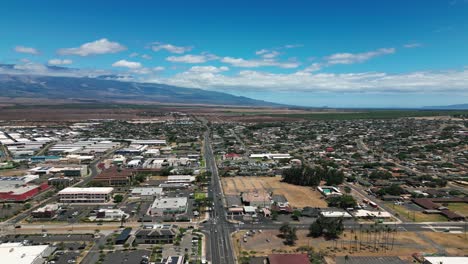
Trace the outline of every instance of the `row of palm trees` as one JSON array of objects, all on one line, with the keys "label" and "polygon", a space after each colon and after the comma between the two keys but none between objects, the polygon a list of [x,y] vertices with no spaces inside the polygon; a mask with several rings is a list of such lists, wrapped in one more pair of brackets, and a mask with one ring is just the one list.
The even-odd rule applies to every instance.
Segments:
[{"label": "row of palm trees", "polygon": [[352,237],[347,240],[343,239],[339,241],[340,240],[334,240],[334,247],[338,249],[340,242],[342,249],[346,247],[346,244],[348,244],[351,251],[359,251],[369,249],[376,251],[383,250],[381,251],[393,250],[395,243],[395,237],[399,229],[390,227],[387,225],[383,226],[383,225],[374,224],[364,229],[362,223],[358,230],[351,230]]}]

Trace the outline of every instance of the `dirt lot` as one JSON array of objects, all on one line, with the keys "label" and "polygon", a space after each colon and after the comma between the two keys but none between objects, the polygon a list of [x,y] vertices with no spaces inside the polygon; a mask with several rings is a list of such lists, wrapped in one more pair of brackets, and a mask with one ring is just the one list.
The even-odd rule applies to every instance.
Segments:
[{"label": "dirt lot", "polygon": [[222,178],[222,183],[225,194],[230,195],[237,195],[243,192],[258,190],[259,191],[263,190],[271,192],[274,194],[284,195],[292,206],[300,208],[308,206],[315,207],[320,207],[322,208],[327,207],[327,204],[319,192],[312,188],[284,183],[280,181],[280,177],[230,177],[226,178]]},{"label": "dirt lot", "polygon": [[409,221],[418,222],[443,222],[448,221],[446,217],[440,214],[426,214],[422,212],[418,211],[410,210],[407,208],[403,206],[399,205],[395,205],[391,203],[386,203],[386,204],[401,216],[403,216],[409,220]]},{"label": "dirt lot", "polygon": [[0,175],[3,176],[22,176],[28,174],[28,170],[12,169],[9,169],[5,170],[0,170]]},{"label": "dirt lot", "polygon": [[[351,233],[348,231],[338,239],[336,243],[331,240],[328,241],[323,238],[315,238],[307,237],[308,230],[301,230],[297,232],[298,240],[295,246],[287,246],[283,244],[283,239],[278,237],[279,232],[274,230],[265,230],[260,234],[256,233],[253,237],[247,236],[247,242],[243,242],[244,231],[236,233],[233,239],[233,244],[238,255],[241,252],[248,252],[252,255],[260,256],[276,252],[294,252],[300,247],[312,247],[316,252],[320,251],[326,255],[333,256],[353,255],[354,256],[393,256],[408,257],[417,252],[432,253],[438,252],[431,244],[412,232],[402,232],[396,233],[393,250],[391,248],[391,242],[386,251],[381,248],[376,252],[370,244],[362,246],[361,250],[351,241],[352,249],[350,247],[350,240],[353,241],[355,237],[359,233]],[[458,235],[430,232],[423,233],[431,237],[430,238],[445,247],[448,253],[461,256],[465,254],[468,247],[467,241],[463,239],[462,235]],[[366,235],[363,233],[362,241],[366,243]],[[455,237],[455,242],[451,242]],[[266,242],[268,238],[271,242]]]},{"label": "dirt lot", "polygon": [[424,232],[423,234],[432,240],[445,248],[448,254],[453,255],[466,255],[468,251],[468,238],[463,234],[438,233],[432,232]]}]

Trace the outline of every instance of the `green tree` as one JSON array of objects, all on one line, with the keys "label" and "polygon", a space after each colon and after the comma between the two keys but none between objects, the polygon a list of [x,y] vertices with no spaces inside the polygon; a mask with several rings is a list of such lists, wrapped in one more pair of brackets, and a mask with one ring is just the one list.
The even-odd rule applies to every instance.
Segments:
[{"label": "green tree", "polygon": [[114,201],[114,203],[120,203],[122,202],[124,197],[123,196],[123,195],[118,194],[113,197]]}]

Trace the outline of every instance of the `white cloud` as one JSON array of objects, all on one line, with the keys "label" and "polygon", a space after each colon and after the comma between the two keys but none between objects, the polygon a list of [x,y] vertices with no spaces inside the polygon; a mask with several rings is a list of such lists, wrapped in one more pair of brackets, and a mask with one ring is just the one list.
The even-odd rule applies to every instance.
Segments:
[{"label": "white cloud", "polygon": [[142,67],[141,63],[137,62],[130,61],[124,60],[120,60],[112,64],[113,67],[123,67],[131,69],[137,69]]},{"label": "white cloud", "polygon": [[267,49],[262,49],[255,52],[256,55],[261,55],[269,52],[269,50]]},{"label": "white cloud", "polygon": [[295,61],[283,62],[279,62],[272,59],[261,59],[247,60],[242,58],[226,57],[221,58],[221,62],[229,64],[235,67],[248,68],[253,68],[269,66],[273,66],[283,68],[296,68],[300,65],[299,63]]},{"label": "white cloud", "polygon": [[80,47],[59,49],[57,54],[64,55],[74,55],[85,56],[103,54],[117,53],[127,49],[126,47],[117,42],[112,42],[105,38],[103,38],[95,41],[82,44]]},{"label": "white cloud", "polygon": [[49,67],[43,64],[25,61],[24,63],[14,65],[12,69],[0,67],[0,73],[5,74],[25,75],[23,74],[32,75],[54,76],[69,77],[94,77],[102,75],[106,75],[115,74],[112,72],[107,70],[91,69],[81,69],[60,67],[60,68],[53,67]]},{"label": "white cloud", "polygon": [[289,44],[282,47],[286,49],[299,48],[304,46],[301,44]]},{"label": "white cloud", "polygon": [[389,74],[382,72],[344,73],[339,74],[329,73],[321,73],[315,74],[303,71],[299,71],[289,74],[279,74],[255,71],[242,71],[235,75],[225,75],[219,72],[194,71],[190,70],[175,75],[169,78],[148,80],[150,81],[157,82],[180,86],[201,88],[214,90],[219,89],[228,91],[233,89],[242,90],[257,91],[261,90],[274,92],[279,91],[324,92],[357,93],[418,93],[422,94],[435,93],[446,93],[451,94],[455,93],[468,94],[468,83],[465,82],[468,78],[468,68],[460,71],[436,71],[414,72],[402,74]]},{"label": "white cloud", "polygon": [[151,56],[147,54],[143,54],[142,56],[141,54],[141,58],[148,60],[152,59],[152,57]]},{"label": "white cloud", "polygon": [[135,52],[134,52],[130,54],[129,53],[129,57],[133,58],[139,56],[139,53]]},{"label": "white cloud", "polygon": [[377,50],[361,53],[337,53],[329,56],[325,58],[328,63],[329,64],[333,65],[334,64],[349,64],[360,63],[375,57],[383,55],[392,54],[396,52],[395,48],[382,48]]},{"label": "white cloud", "polygon": [[318,63],[314,63],[302,70],[304,72],[313,72],[321,70],[323,66],[321,65],[323,64]]},{"label": "white cloud", "polygon": [[38,55],[40,53],[37,49],[30,47],[20,46],[16,46],[15,49],[16,52],[21,53],[36,55]]},{"label": "white cloud", "polygon": [[42,64],[31,62],[26,62],[28,63],[21,64],[17,64],[12,67],[16,70],[30,72],[33,74],[40,74],[47,73],[48,69],[47,66],[46,66]]},{"label": "white cloud", "polygon": [[158,42],[156,42],[151,45],[151,49],[156,52],[161,50],[165,50],[171,53],[180,54],[182,54],[186,52],[191,51],[193,47],[188,46],[182,47],[184,46],[177,46],[170,44],[166,44]]},{"label": "white cloud", "polygon": [[166,58],[167,61],[181,63],[195,64],[196,63],[204,63],[210,60],[215,60],[219,58],[215,55],[207,53],[203,53],[200,55],[195,55],[189,54],[181,56],[171,56]]},{"label": "white cloud", "polygon": [[49,65],[68,65],[73,63],[73,61],[69,59],[50,59],[48,62]]},{"label": "white cloud", "polygon": [[277,51],[270,51],[272,52],[265,53],[261,56],[266,59],[272,59],[278,56],[279,55],[281,54]]},{"label": "white cloud", "polygon": [[415,48],[420,47],[423,45],[420,43],[409,43],[404,45],[402,45],[406,48]]},{"label": "white cloud", "polygon": [[218,67],[212,66],[194,66],[189,69],[190,72],[196,72],[200,73],[205,72],[214,73],[218,73],[226,71],[230,70],[229,69],[229,68],[225,66]]},{"label": "white cloud", "polygon": [[165,70],[165,67],[161,66],[157,66],[153,68],[153,71],[161,71]]}]

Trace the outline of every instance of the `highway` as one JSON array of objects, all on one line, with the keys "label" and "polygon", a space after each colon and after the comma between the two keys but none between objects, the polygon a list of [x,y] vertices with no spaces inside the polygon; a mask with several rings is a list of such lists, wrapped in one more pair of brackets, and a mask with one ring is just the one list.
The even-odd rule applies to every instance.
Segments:
[{"label": "highway", "polygon": [[207,223],[202,226],[202,229],[207,236],[207,252],[208,260],[212,263],[234,264],[236,263],[230,235],[233,230],[233,225],[227,219],[224,205],[220,179],[219,177],[215,158],[212,152],[209,129],[204,135],[204,152],[207,168],[212,172],[209,196],[213,198],[213,211]]}]

